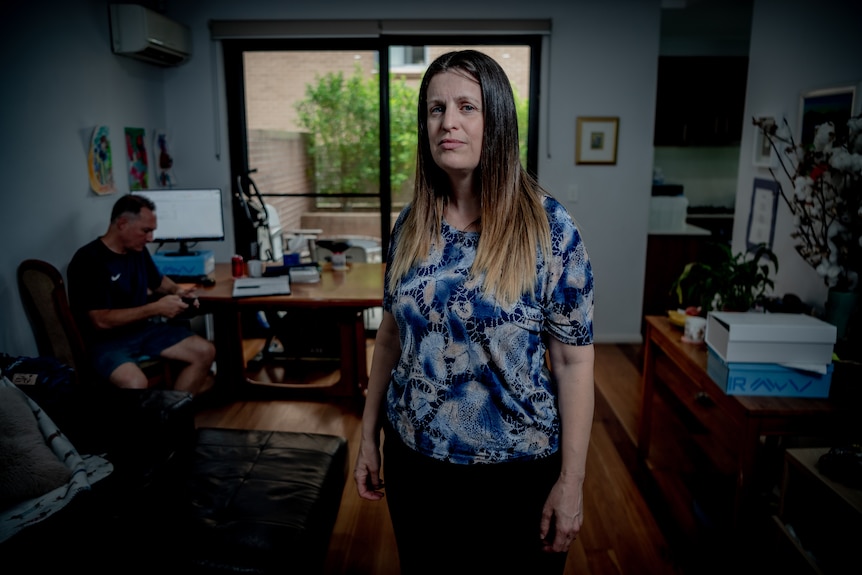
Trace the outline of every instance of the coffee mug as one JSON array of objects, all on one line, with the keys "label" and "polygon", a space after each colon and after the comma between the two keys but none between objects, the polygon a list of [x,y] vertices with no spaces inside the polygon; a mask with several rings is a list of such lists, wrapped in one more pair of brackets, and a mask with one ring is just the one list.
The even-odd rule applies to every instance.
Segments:
[{"label": "coffee mug", "polygon": [[346,253],[333,253],[331,258],[332,266],[333,270],[343,270],[347,269],[346,257]]},{"label": "coffee mug", "polygon": [[699,316],[687,316],[685,320],[683,340],[689,343],[700,343],[704,341],[707,322],[706,318]]},{"label": "coffee mug", "polygon": [[248,272],[249,277],[261,277],[263,273],[263,264],[261,260],[255,260],[249,260],[247,264]]}]

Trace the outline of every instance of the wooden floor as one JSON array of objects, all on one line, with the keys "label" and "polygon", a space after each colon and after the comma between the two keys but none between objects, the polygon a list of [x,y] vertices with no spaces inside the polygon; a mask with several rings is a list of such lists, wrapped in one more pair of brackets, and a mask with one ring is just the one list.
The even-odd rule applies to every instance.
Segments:
[{"label": "wooden floor", "polygon": [[[617,574],[686,574],[718,572],[708,567],[723,564],[720,551],[715,557],[697,547],[695,535],[704,531],[695,519],[686,520],[679,517],[696,517],[691,508],[690,484],[685,481],[685,469],[679,472],[680,462],[691,462],[690,454],[673,451],[677,441],[659,441],[660,433],[679,434],[688,432],[659,423],[654,430],[654,445],[669,444],[671,451],[652,454],[657,463],[649,473],[639,467],[634,454],[634,441],[640,392],[640,346],[597,345],[595,371],[597,391],[596,409],[588,458],[585,491],[585,525],[569,553],[566,574],[592,575]],[[199,426],[316,432],[340,435],[349,439],[351,467],[332,539],[325,571],[329,575],[355,574],[394,575],[399,573],[397,551],[385,501],[370,502],[359,499],[352,481],[352,467],[359,441],[361,399],[339,399],[261,387],[259,392],[221,407],[201,411],[196,418]],[[654,418],[659,422],[673,419],[657,407]],[[678,498],[659,495],[661,491],[681,494]],[[677,471],[664,473],[664,462]]]}]

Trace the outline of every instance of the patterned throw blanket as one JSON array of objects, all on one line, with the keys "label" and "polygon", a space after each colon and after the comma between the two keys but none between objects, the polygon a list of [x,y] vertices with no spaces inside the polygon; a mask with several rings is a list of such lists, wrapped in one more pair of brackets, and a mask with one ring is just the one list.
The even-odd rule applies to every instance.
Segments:
[{"label": "patterned throw blanket", "polygon": [[0,511],[0,542],[4,541],[28,526],[39,522],[49,517],[63,508],[80,492],[90,489],[93,484],[109,475],[113,469],[113,465],[101,456],[95,455],[81,455],[42,409],[4,375],[0,377],[0,388],[11,388],[24,397],[31,408],[43,437],[50,448],[71,471],[71,478],[67,483],[35,498],[20,502]]}]

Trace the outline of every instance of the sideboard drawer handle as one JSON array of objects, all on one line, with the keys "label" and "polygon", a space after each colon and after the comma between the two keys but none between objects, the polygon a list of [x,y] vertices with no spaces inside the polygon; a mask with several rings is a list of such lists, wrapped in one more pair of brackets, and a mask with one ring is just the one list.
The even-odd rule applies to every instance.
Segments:
[{"label": "sideboard drawer handle", "polygon": [[700,391],[695,394],[694,398],[696,403],[703,405],[713,405],[713,402],[710,397],[706,392]]}]

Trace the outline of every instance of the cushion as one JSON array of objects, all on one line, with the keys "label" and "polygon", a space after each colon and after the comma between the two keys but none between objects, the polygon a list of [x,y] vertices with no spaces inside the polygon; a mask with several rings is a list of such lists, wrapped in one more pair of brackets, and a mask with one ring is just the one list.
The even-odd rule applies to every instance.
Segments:
[{"label": "cushion", "polygon": [[36,417],[28,401],[20,390],[3,386],[0,390],[0,510],[22,501],[40,496],[68,482],[71,475],[70,469],[60,461],[48,445],[39,428]]}]

